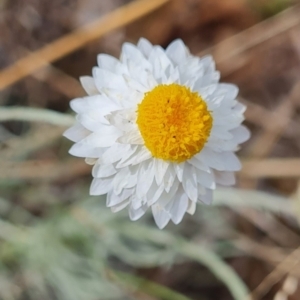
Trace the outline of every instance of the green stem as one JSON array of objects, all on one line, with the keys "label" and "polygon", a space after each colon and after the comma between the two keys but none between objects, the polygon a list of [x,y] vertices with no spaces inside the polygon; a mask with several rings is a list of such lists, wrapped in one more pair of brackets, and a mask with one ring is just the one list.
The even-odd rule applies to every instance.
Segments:
[{"label": "green stem", "polygon": [[213,205],[216,206],[240,207],[244,207],[258,209],[264,209],[270,212],[277,213],[285,213],[289,215],[295,215],[295,211],[296,201],[287,198],[274,195],[267,193],[256,191],[250,190],[246,190],[234,188],[218,188],[215,192],[214,196]]},{"label": "green stem", "polygon": [[225,284],[231,293],[235,300],[242,300],[247,299],[247,296],[249,293],[248,289],[244,283],[230,266],[223,261],[220,257],[213,252],[209,250],[199,246],[191,243],[185,242],[182,246],[179,251],[184,255],[199,262],[205,266],[220,280]]},{"label": "green stem", "polygon": [[203,247],[176,237],[172,234],[166,231],[159,231],[141,226],[137,227],[129,224],[121,229],[119,229],[124,234],[132,238],[135,238],[141,240],[147,239],[155,243],[170,247],[171,246],[180,254],[195,260],[207,267],[214,275],[226,285],[235,300],[242,300],[246,299],[249,292],[247,287],[232,268],[227,264],[217,255],[209,249]]},{"label": "green stem", "polygon": [[146,279],[135,276],[134,275],[119,271],[114,270],[110,270],[111,274],[112,272],[114,276],[118,280],[130,285],[132,285],[137,289],[151,296],[153,296],[159,299],[164,300],[191,300],[191,299],[168,288],[157,283],[150,281]]},{"label": "green stem", "polygon": [[12,120],[25,121],[41,122],[48,123],[54,125],[63,126],[67,127],[73,125],[75,120],[73,116],[45,109],[34,108],[24,107],[0,107],[0,122],[8,121]]},{"label": "green stem", "polygon": [[15,241],[17,236],[23,236],[25,230],[22,230],[18,227],[8,222],[1,219],[0,220],[0,239],[2,239],[6,241]]}]

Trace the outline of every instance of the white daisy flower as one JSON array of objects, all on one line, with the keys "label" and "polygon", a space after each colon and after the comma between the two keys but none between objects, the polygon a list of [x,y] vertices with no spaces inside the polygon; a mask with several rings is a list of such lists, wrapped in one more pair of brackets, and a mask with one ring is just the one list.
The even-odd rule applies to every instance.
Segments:
[{"label": "white daisy flower", "polygon": [[215,69],[215,64],[211,56],[200,58],[192,55],[181,40],[174,41],[165,50],[159,46],[153,46],[148,40],[140,39],[137,46],[126,42],[123,46],[120,60],[106,54],[99,54],[98,59],[98,67],[93,67],[93,77],[81,77],[81,83],[89,96],[72,100],[70,106],[77,114],[77,123],[63,134],[75,143],[69,151],[72,155],[86,158],[87,163],[94,165],[92,172],[94,178],[90,190],[90,195],[100,195],[107,194],[107,205],[114,213],[128,207],[130,220],[136,220],[143,216],[147,209],[151,208],[155,221],[159,228],[165,227],[171,219],[176,225],[181,221],[185,213],[194,214],[197,202],[210,204],[216,184],[231,185],[235,183],[234,171],[240,170],[241,165],[234,151],[238,150],[238,145],[249,138],[249,132],[242,124],[245,107],[236,100],[238,89],[235,85],[219,83],[220,74]]}]

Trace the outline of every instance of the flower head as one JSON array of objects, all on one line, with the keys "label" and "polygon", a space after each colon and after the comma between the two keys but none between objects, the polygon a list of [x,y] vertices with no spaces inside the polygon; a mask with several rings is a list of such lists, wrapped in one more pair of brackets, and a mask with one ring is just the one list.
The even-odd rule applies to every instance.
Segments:
[{"label": "flower head", "polygon": [[141,38],[137,46],[127,43],[123,45],[120,60],[105,54],[98,55],[98,67],[93,68],[93,77],[82,77],[81,82],[87,93],[87,97],[71,100],[71,107],[77,114],[77,123],[65,132],[65,136],[75,142],[69,152],[73,155],[86,158],[86,162],[93,165],[92,174],[94,178],[90,190],[91,195],[107,194],[107,205],[114,213],[127,206],[131,220],[138,220],[150,207],[158,227],[163,228],[171,220],[178,225],[185,213],[194,214],[197,202],[210,204],[216,184],[232,185],[235,181],[233,172],[241,168],[240,162],[234,153],[240,144],[249,138],[249,131],[242,124],[245,107],[236,100],[238,89],[235,85],[219,83],[220,73],[216,71],[213,59],[209,56],[201,58],[191,55],[181,39],[174,41],[165,50],[158,46],[154,46],[147,40]]}]

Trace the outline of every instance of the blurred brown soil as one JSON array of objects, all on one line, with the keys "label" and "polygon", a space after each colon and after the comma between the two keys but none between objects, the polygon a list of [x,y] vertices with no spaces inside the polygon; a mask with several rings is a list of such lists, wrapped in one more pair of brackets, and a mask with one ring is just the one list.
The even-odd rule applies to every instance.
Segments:
[{"label": "blurred brown soil", "polygon": [[[251,141],[244,146],[241,155],[247,160],[245,169],[239,176],[239,186],[249,188],[257,188],[290,196],[298,191],[300,172],[295,166],[299,165],[285,161],[271,161],[270,158],[293,158],[298,160],[300,151],[299,109],[300,103],[300,24],[284,31],[269,39],[263,40],[256,46],[226,60],[226,64],[216,64],[223,72],[223,81],[235,83],[240,87],[240,99],[249,105],[246,124],[250,127],[253,133]],[[82,75],[90,75],[92,67],[96,64],[96,54],[102,52],[118,55],[122,44],[125,40],[135,42],[142,36],[147,38],[153,43],[165,46],[174,38],[182,38],[195,54],[210,48],[217,55],[221,52],[221,56],[241,46],[240,39],[232,39],[229,49],[220,43],[263,21],[262,17],[265,11],[270,12],[271,1],[254,1],[250,4],[245,0],[173,0],[165,6],[128,26],[117,30],[54,63],[55,70],[50,68],[43,74],[28,77],[1,92],[0,105],[24,105],[49,108],[61,111],[67,111],[70,98],[78,96],[80,89],[74,79]],[[0,12],[0,67],[3,68],[13,63],[28,53],[89,22],[130,1],[118,0],[103,1],[91,0],[15,0],[5,2]],[[274,268],[276,264],[267,260],[264,255],[269,248],[259,249],[259,245],[274,247],[292,247],[283,240],[273,240],[268,229],[271,225],[273,233],[282,228],[285,236],[289,231],[299,234],[284,218],[276,218],[266,225],[256,223],[255,218],[248,219],[240,212],[234,212],[231,216],[235,221],[240,232],[253,240],[252,244],[255,254],[228,260],[251,289],[255,289]],[[141,274],[167,285],[188,295],[195,299],[211,299],[224,300],[231,299],[229,294],[207,270],[194,263],[185,263],[168,271],[157,268],[152,270],[138,270]],[[32,160],[44,158],[45,173],[50,172],[49,182],[54,182],[62,177],[55,148],[52,154],[38,153],[32,156]],[[21,171],[21,166],[10,166],[11,173],[6,175],[13,178],[17,175],[26,180],[38,179],[37,163],[25,162]],[[79,178],[90,171],[80,163],[74,165],[72,161],[72,169],[63,171],[63,175],[70,179]],[[273,300],[286,277],[284,273],[279,281],[274,283],[269,292],[262,299]],[[287,299],[294,300],[300,299],[300,289]],[[284,163],[284,178],[278,169],[278,163]],[[13,142],[7,145],[17,151],[20,145]],[[62,85],[67,81],[74,83],[74,88]],[[257,30],[257,36],[265,29],[264,24]],[[14,124],[9,124],[8,128],[14,131]],[[53,138],[57,137],[57,131],[53,130]],[[42,137],[37,136],[35,141],[42,141]],[[292,248],[299,246],[296,241]],[[258,217],[264,219],[263,213]],[[30,141],[25,146],[30,147]]]}]

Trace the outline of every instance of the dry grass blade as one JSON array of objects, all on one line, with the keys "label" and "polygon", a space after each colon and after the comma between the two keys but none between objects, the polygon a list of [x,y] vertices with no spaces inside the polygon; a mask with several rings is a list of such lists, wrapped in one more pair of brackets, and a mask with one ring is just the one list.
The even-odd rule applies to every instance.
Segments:
[{"label": "dry grass blade", "polygon": [[[273,112],[264,111],[264,116],[262,116],[263,123],[261,132],[252,143],[250,149],[248,150],[248,154],[255,157],[260,158],[266,157],[272,150],[275,143],[279,140],[283,133],[291,122],[292,117],[295,112],[295,107],[299,104],[298,97],[300,85],[297,81],[287,98],[283,100]],[[254,188],[256,184],[255,180],[252,182],[248,182],[248,188]],[[291,177],[291,172],[289,169],[287,172],[287,176]],[[283,174],[281,169],[276,169],[280,171],[280,178]],[[255,170],[262,170],[261,166]],[[268,170],[270,172],[270,168],[264,168],[264,170]],[[294,170],[295,166],[292,166],[291,170]],[[272,174],[273,177],[275,173],[269,173]],[[275,174],[279,172],[277,171]],[[253,165],[252,168],[253,171]]]},{"label": "dry grass blade", "polygon": [[75,78],[68,75],[57,68],[53,67],[52,65],[48,65],[47,67],[33,74],[33,77],[40,81],[45,82],[46,82],[54,89],[69,98],[73,98],[85,96],[86,94],[83,89],[78,80],[75,79]]},{"label": "dry grass blade", "polygon": [[[286,275],[287,265],[279,265],[286,257],[292,253],[292,249],[281,248],[272,246],[266,245],[260,242],[257,242],[244,236],[236,240],[232,241],[233,245],[240,250],[248,255],[259,259],[270,264],[275,267],[277,266],[282,272],[282,273]],[[300,278],[300,272],[299,268],[292,268],[297,263],[297,258],[289,260],[290,267],[290,274],[296,278]]]},{"label": "dry grass blade", "polygon": [[[44,68],[32,74],[33,77],[39,81],[44,82],[48,84],[55,90],[59,92],[69,98],[74,98],[79,97],[87,95],[86,94],[83,88],[78,80],[62,71],[60,69],[53,66],[51,64],[47,64]],[[32,52],[23,47],[18,50],[26,55],[28,55]],[[41,61],[38,57],[36,61]]]},{"label": "dry grass blade", "polygon": [[21,162],[7,162],[1,161],[1,170],[0,179],[10,180],[15,179],[29,180],[46,181],[53,181],[61,179],[68,180],[77,176],[84,175],[90,172],[90,167],[84,161],[72,159],[64,162],[54,160],[44,161],[40,160]]},{"label": "dry grass blade", "polygon": [[295,29],[291,31],[290,36],[291,41],[295,51],[296,51],[297,56],[300,58],[300,40],[299,42],[300,29],[296,28]]},{"label": "dry grass blade", "polygon": [[296,292],[298,285],[298,280],[296,277],[292,276],[288,276],[285,280],[280,291],[278,291],[274,298],[274,300],[281,300],[288,299],[288,297],[292,295]]},{"label": "dry grass blade", "polygon": [[[21,138],[17,137],[12,138],[6,141],[2,144],[1,153],[1,167],[2,165],[2,161],[4,161],[23,158],[35,151],[50,145],[55,141],[62,136],[63,132],[65,129],[60,127],[48,125],[49,124],[39,124],[34,126],[27,135]],[[44,133],[47,132],[47,134]]]},{"label": "dry grass blade", "polygon": [[242,176],[256,179],[263,178],[272,178],[295,177],[300,177],[300,159],[294,158],[282,158],[284,159],[277,158],[272,159],[252,159],[243,161],[243,167],[241,173]]},{"label": "dry grass blade", "polygon": [[300,237],[290,229],[282,223],[277,220],[273,215],[260,212],[256,210],[247,208],[248,209],[238,208],[233,208],[238,214],[242,216],[250,222],[252,223],[258,228],[267,234],[273,241],[286,247],[294,247],[300,245]]},{"label": "dry grass blade", "polygon": [[[269,124],[265,121],[266,116],[268,117],[270,113],[270,111],[260,105],[251,102],[244,99],[240,99],[242,103],[246,105],[247,107],[247,111],[246,109],[245,116],[247,121],[261,127],[269,126],[270,130],[273,123]],[[300,130],[297,129],[297,125],[295,121],[291,120],[290,121],[289,125],[282,133],[282,135],[288,138],[294,138],[300,135]]]},{"label": "dry grass blade", "polygon": [[299,263],[300,252],[300,248],[298,248],[285,258],[282,262],[278,264],[274,270],[263,280],[251,294],[251,298],[254,299],[261,299],[275,283],[282,279],[283,276],[290,273],[292,269],[294,269]]},{"label": "dry grass blade", "polygon": [[250,151],[253,156],[258,157],[264,157],[268,155],[272,150],[273,146],[276,142],[281,136],[283,132],[289,124],[292,117],[295,111],[295,107],[298,101],[298,97],[300,88],[300,83],[298,82],[293,88],[288,97],[281,102],[274,112],[270,112],[265,114],[263,118],[264,122],[263,127],[263,131],[256,139],[252,144]]},{"label": "dry grass blade", "polygon": [[239,238],[235,240],[231,241],[236,248],[249,255],[263,260],[276,265],[282,261],[283,261],[286,256],[290,254],[292,250],[277,247],[268,245],[263,244],[265,243],[258,242],[253,239],[249,238],[245,235],[239,234]]},{"label": "dry grass blade", "polygon": [[201,56],[208,53],[213,54],[217,63],[222,63],[229,60],[231,64],[233,58],[245,53],[248,50],[266,41],[295,27],[300,24],[300,5],[296,5],[273,17],[264,21],[259,23],[256,25],[221,42],[215,46],[204,51],[198,54]]},{"label": "dry grass blade", "polygon": [[31,74],[37,70],[75,50],[111,31],[126,25],[158,8],[170,0],[137,0],[119,8],[92,23],[80,28],[77,30],[66,35],[25,57],[21,59],[11,66],[7,68],[0,73],[0,90]]}]

